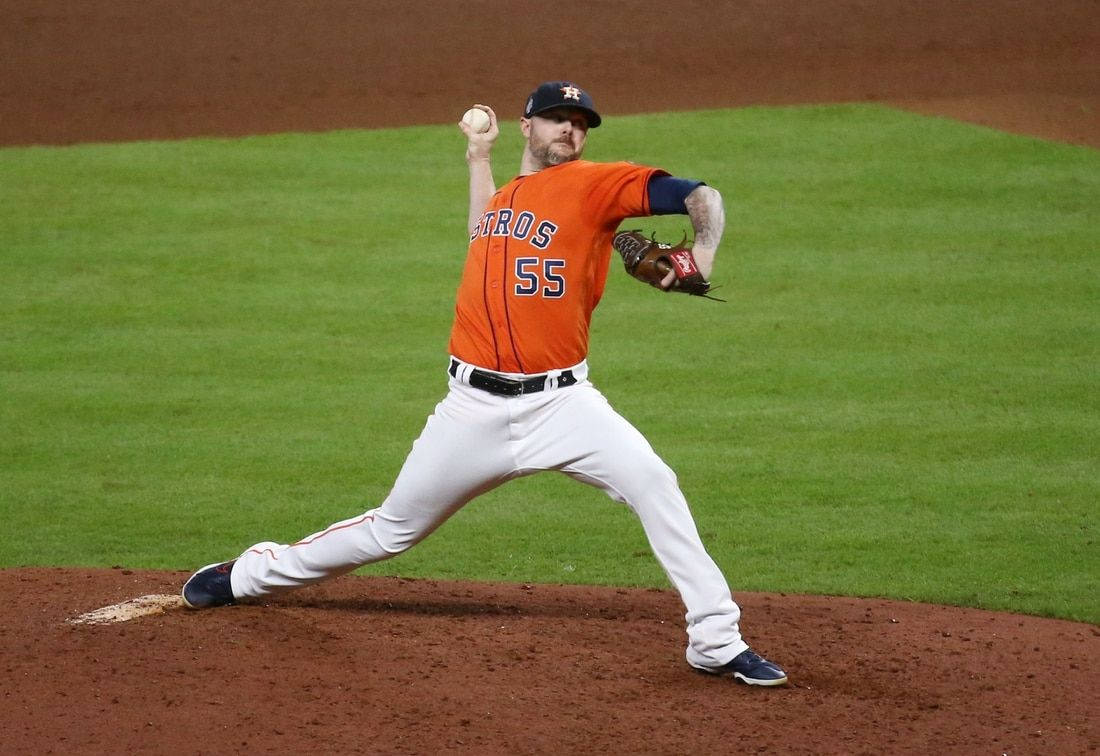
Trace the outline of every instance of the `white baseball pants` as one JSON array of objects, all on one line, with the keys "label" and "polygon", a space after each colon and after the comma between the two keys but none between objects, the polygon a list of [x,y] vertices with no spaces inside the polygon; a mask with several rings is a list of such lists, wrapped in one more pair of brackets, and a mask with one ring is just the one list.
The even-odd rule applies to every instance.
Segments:
[{"label": "white baseball pants", "polygon": [[740,613],[722,574],[705,549],[673,471],[658,457],[642,434],[616,412],[588,380],[585,362],[572,368],[577,384],[557,389],[553,371],[546,391],[513,397],[499,396],[467,385],[463,379],[472,367],[462,363],[456,377],[450,377],[448,395],[438,404],[412,448],[389,495],[380,506],[286,546],[264,541],[242,553],[231,574],[234,597],[260,597],[314,583],[396,555],[424,539],[467,502],[511,479],[545,470],[555,470],[603,490],[608,496],[631,507],[640,520],[654,554],[679,593],[687,610],[688,662],[697,667],[719,667],[747,648],[738,629]]}]

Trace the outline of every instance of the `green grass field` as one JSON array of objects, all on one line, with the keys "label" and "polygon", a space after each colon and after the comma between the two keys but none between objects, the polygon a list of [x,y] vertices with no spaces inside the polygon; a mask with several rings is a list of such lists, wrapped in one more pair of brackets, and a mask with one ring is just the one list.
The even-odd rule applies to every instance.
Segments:
[{"label": "green grass field", "polygon": [[[729,229],[714,277],[727,304],[662,295],[629,279],[616,262],[593,327],[592,379],[677,471],[709,549],[738,589],[879,596],[1002,609],[1100,622],[1098,521],[1100,153],[873,106],[729,110],[613,118],[591,135],[587,158],[649,163],[708,181],[725,195]],[[461,135],[451,126],[248,138],[0,150],[0,512],[0,566],[71,565],[187,569],[236,554],[257,540],[292,540],[380,503],[434,403],[442,396],[452,301],[465,250],[466,178]],[[668,586],[633,516],[595,491],[553,474],[517,481],[474,502],[418,548],[363,573],[490,580]],[[518,166],[520,136],[509,128],[496,149],[496,176],[503,183]],[[677,238],[687,219],[666,217],[627,223]]]}]

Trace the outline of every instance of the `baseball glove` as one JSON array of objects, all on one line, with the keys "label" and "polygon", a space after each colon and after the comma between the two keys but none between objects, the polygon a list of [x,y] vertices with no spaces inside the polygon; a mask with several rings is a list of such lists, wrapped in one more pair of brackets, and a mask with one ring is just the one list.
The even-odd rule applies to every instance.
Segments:
[{"label": "baseball glove", "polygon": [[679,244],[671,245],[656,241],[654,237],[647,238],[639,230],[618,232],[613,238],[612,246],[621,255],[627,272],[635,278],[658,288],[662,288],[661,283],[670,270],[675,270],[676,278],[667,290],[715,299],[707,293],[711,290],[711,285],[700,272],[685,235]]}]

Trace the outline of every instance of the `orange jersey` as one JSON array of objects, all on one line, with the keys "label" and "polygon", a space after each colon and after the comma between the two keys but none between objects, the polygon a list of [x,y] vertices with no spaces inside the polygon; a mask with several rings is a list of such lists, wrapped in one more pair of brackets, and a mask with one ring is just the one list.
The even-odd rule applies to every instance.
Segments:
[{"label": "orange jersey", "polygon": [[576,160],[513,179],[493,195],[472,236],[456,303],[456,315],[450,341],[450,353],[468,363],[499,372],[535,374],[576,365],[587,357],[591,313],[602,296],[608,271],[612,237],[624,218],[650,215],[647,190],[650,177],[664,174],[656,169],[627,163],[598,163]]}]

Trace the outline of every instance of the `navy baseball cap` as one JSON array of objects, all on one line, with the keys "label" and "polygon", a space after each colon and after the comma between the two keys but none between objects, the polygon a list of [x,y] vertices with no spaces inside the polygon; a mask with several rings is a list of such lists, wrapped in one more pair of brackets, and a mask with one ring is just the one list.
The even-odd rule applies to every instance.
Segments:
[{"label": "navy baseball cap", "polygon": [[591,96],[586,92],[569,81],[550,81],[542,84],[531,94],[527,101],[524,113],[525,118],[556,108],[563,107],[571,108],[583,112],[587,119],[589,128],[597,128],[601,122],[601,118],[595,110]]}]

